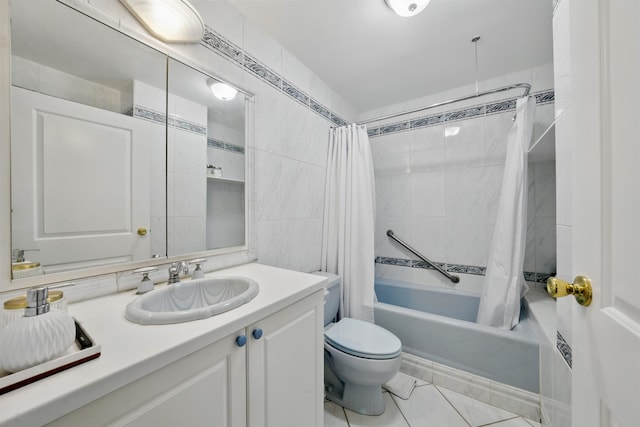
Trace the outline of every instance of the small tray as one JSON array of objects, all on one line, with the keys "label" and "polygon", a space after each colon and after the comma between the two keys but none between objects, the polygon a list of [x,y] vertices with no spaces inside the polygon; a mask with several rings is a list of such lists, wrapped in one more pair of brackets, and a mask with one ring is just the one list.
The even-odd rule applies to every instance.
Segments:
[{"label": "small tray", "polygon": [[14,390],[60,372],[99,357],[101,353],[101,346],[96,344],[93,340],[84,330],[76,319],[76,340],[74,344],[65,355],[39,365],[13,373],[10,373],[0,370],[0,395]]}]

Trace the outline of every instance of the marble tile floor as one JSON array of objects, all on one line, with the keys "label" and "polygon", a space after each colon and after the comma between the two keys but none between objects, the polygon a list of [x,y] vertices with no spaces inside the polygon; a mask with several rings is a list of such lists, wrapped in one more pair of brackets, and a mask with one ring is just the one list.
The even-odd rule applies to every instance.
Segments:
[{"label": "marble tile floor", "polygon": [[384,393],[386,409],[383,415],[377,416],[369,416],[361,415],[343,408],[330,401],[325,401],[324,408],[324,427],[482,427],[486,426],[497,427],[541,427],[540,423],[492,406],[444,388],[427,383],[421,380],[417,380],[417,385],[411,395],[409,400],[404,400],[388,392]]}]

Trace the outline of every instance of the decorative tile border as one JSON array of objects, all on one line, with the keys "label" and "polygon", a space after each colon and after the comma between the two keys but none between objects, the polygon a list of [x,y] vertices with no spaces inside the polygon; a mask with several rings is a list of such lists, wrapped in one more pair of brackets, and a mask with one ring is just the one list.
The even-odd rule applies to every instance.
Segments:
[{"label": "decorative tile border", "polygon": [[244,52],[232,43],[228,41],[218,33],[205,26],[205,33],[203,38],[201,44],[206,47],[238,65],[243,65],[244,61]]},{"label": "decorative tile border", "polygon": [[244,147],[211,138],[207,138],[207,145],[210,147],[222,150],[236,153],[241,154],[245,154],[245,149]]},{"label": "decorative tile border", "polygon": [[[200,44],[210,50],[220,55],[291,98],[337,126],[343,126],[348,123],[339,116],[271,69],[209,27],[205,26],[205,34]],[[385,125],[368,129],[369,137],[375,137],[430,126],[446,122],[461,120],[514,110],[517,97],[501,101],[488,103],[409,120]],[[534,94],[537,104],[543,104],[554,102],[554,91],[551,89]]]},{"label": "decorative tile border", "polygon": [[375,262],[381,264],[400,266],[407,267],[411,267],[411,263],[412,261],[408,259],[393,258],[387,257],[376,257],[376,258]]},{"label": "decorative tile border", "polygon": [[205,35],[200,43],[201,45],[225,58],[261,80],[317,114],[330,122],[336,126],[345,126],[347,122],[328,108],[314,99],[308,94],[253,57],[245,51],[209,27],[205,26]]},{"label": "decorative tile border", "polygon": [[517,100],[515,99],[510,99],[510,100],[492,103],[485,106],[486,112],[488,115],[491,114],[500,113],[515,109]]},{"label": "decorative tile border", "polygon": [[553,89],[548,90],[540,92],[534,94],[536,101],[537,104],[542,105],[554,102],[555,100],[555,93]]},{"label": "decorative tile border", "polygon": [[541,417],[540,395],[476,375],[403,352],[400,371],[422,380],[458,393],[493,406],[539,422]]},{"label": "decorative tile border", "polygon": [[483,106],[472,107],[462,110],[453,111],[445,114],[445,122],[457,121],[484,115],[485,111],[484,104]]},{"label": "decorative tile border", "polygon": [[166,122],[166,116],[164,113],[153,110],[142,106],[134,105],[129,111],[133,117],[142,119],[164,125]]},{"label": "decorative tile border", "polygon": [[[431,115],[383,125],[376,127],[368,128],[368,134],[370,138],[385,135],[431,126],[438,125],[447,122],[483,117],[487,115],[503,113],[504,112],[515,110],[517,98],[508,98],[510,99],[468,107],[461,109],[438,113]],[[555,101],[555,93],[553,89],[550,89],[533,94],[538,105],[543,105],[551,103]]]},{"label": "decorative tile border", "polygon": [[195,123],[178,118],[174,116],[169,116],[169,121],[168,123],[169,127],[175,128],[199,135],[206,136],[207,132],[207,127],[200,124]]},{"label": "decorative tile border", "polygon": [[245,53],[244,58],[244,68],[256,76],[277,89],[282,90],[282,78],[275,73],[266,66],[260,63],[249,55]]},{"label": "decorative tile border", "polygon": [[560,333],[561,332],[557,331],[557,340],[556,345],[558,350],[571,370],[572,367],[572,349]]},{"label": "decorative tile border", "polygon": [[[135,105],[124,113],[128,115],[145,120],[163,125],[166,123],[166,116],[165,114],[143,106]],[[185,120],[171,115],[169,118],[168,126],[196,134],[206,136],[207,132],[207,126]]]},{"label": "decorative tile border", "polygon": [[[375,263],[379,264],[390,265],[413,268],[419,268],[431,270],[435,270],[434,268],[423,261],[398,258],[384,257],[378,257],[375,258]],[[437,265],[441,267],[446,271],[450,273],[454,273],[476,275],[484,276],[486,273],[486,267],[465,265],[442,263],[436,262]],[[549,277],[553,276],[553,274],[547,273],[525,272],[523,274],[526,281],[532,282],[545,283]]]}]

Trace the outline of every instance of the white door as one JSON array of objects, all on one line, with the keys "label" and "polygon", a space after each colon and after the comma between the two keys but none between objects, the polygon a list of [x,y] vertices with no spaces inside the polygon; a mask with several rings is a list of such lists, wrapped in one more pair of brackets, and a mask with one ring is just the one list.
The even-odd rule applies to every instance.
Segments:
[{"label": "white door", "polygon": [[150,229],[150,178],[149,149],[152,138],[163,138],[164,127],[127,116],[14,87],[12,91],[11,146],[12,176],[12,249],[38,249],[40,252],[27,252],[27,257],[42,263],[49,272],[56,270],[56,266],[85,266],[113,262],[121,262],[150,257],[150,236],[138,234],[138,228]]},{"label": "white door", "polygon": [[592,280],[594,288],[593,302],[588,308],[572,303],[573,362],[572,379],[572,423],[574,427],[621,426],[632,427],[640,425],[640,282],[637,275],[640,258],[640,2],[636,0],[571,0],[570,4],[571,51],[573,162],[573,272],[577,275],[586,275]]}]

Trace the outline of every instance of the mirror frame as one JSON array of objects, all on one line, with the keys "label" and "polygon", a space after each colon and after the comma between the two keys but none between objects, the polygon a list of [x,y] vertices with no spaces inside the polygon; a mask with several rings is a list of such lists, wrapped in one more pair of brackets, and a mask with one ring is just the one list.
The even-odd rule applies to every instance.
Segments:
[{"label": "mirror frame", "polygon": [[[245,97],[245,244],[237,246],[153,259],[133,261],[48,274],[15,280],[11,279],[11,181],[10,142],[11,104],[10,100],[11,86],[11,27],[9,2],[0,1],[0,206],[8,207],[0,213],[0,273],[0,293],[37,286],[63,282],[128,271],[142,267],[163,265],[178,261],[199,258],[207,258],[241,254],[248,262],[256,259],[255,241],[254,206],[253,198],[254,190],[254,119],[256,96],[239,85],[217,75],[206,65],[183,54],[149,35],[128,27],[92,7],[87,3],[70,3],[64,0],[56,0],[64,7],[68,7],[94,21],[135,40],[170,58],[238,89]],[[234,264],[239,263],[236,257]]]}]

